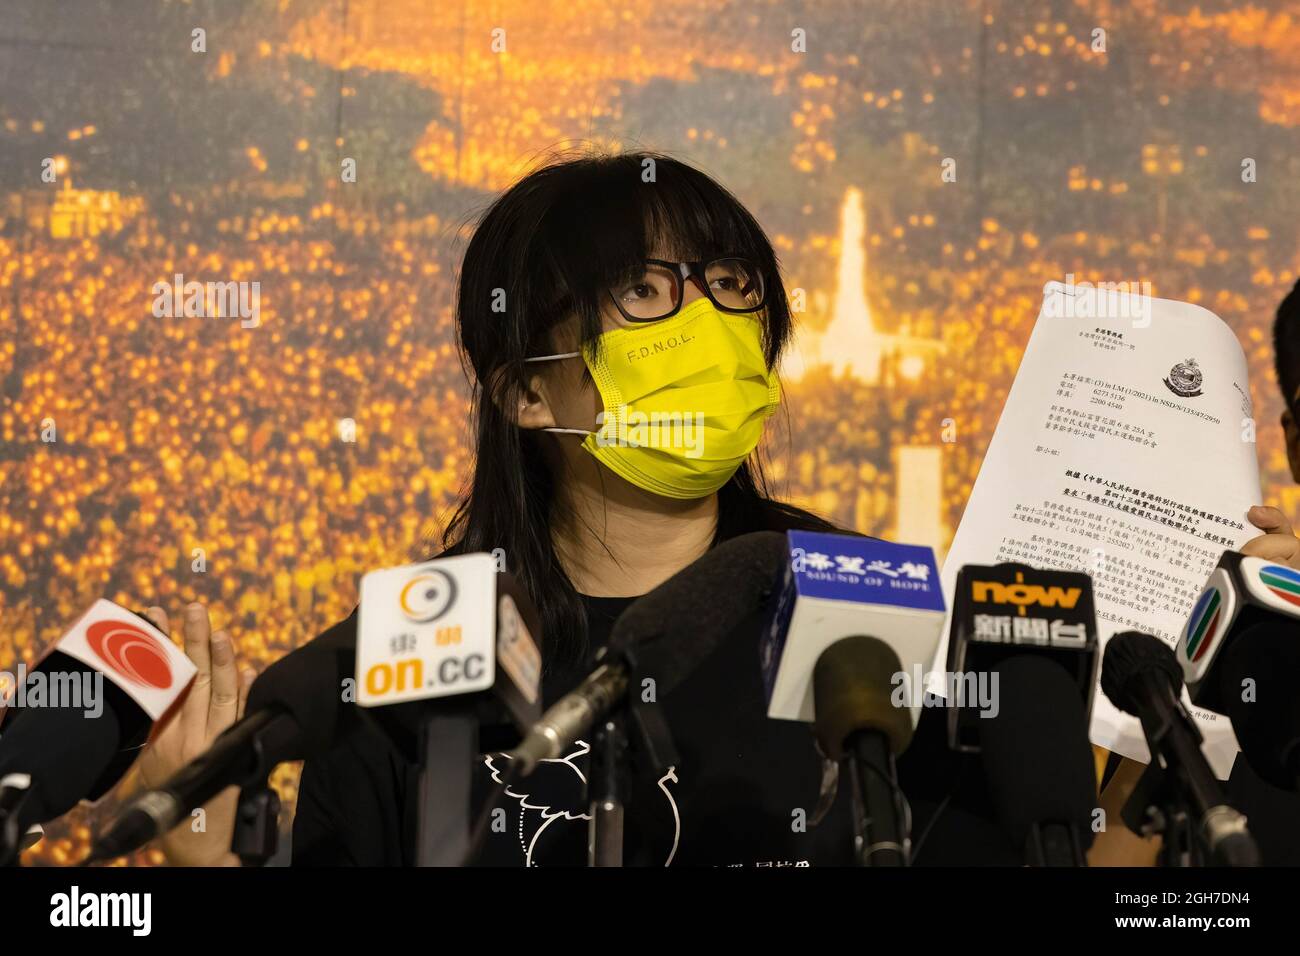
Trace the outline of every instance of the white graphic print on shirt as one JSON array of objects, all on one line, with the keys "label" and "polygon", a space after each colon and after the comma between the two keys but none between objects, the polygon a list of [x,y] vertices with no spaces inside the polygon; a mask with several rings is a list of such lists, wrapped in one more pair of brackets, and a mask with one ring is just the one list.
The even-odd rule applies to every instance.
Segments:
[{"label": "white graphic print on shirt", "polygon": [[[577,763],[590,753],[590,745],[579,739],[570,753],[558,759],[542,760],[530,778],[506,786],[504,794],[518,805],[517,836],[526,867],[539,865],[534,855],[542,836],[554,825],[584,824],[592,818],[586,808],[586,776]],[[670,848],[663,865],[670,865],[676,853],[681,831],[681,822],[678,806],[668,785],[679,783],[674,768],[670,768],[656,783],[669,804],[674,828]],[[502,784],[502,772],[496,763],[510,759],[506,753],[484,755],[484,761],[495,783]],[[544,803],[532,795],[537,790],[543,790],[550,795],[550,802]]]}]

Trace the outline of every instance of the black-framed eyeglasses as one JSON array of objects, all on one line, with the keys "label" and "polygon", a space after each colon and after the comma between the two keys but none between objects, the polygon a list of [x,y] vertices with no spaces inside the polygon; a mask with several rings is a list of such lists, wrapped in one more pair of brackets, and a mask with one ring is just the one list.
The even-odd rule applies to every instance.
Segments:
[{"label": "black-framed eyeglasses", "polygon": [[761,270],[750,260],[739,257],[724,257],[706,261],[674,262],[648,258],[640,274],[632,275],[610,287],[610,297],[624,318],[633,323],[658,321],[675,315],[681,309],[685,284],[692,279],[716,307],[725,312],[739,314],[756,312],[765,305],[765,286]]}]

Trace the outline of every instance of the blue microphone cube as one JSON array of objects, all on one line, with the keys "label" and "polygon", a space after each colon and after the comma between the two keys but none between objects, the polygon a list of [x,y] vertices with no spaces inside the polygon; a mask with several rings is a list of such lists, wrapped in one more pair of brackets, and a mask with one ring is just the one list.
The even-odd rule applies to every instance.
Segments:
[{"label": "blue microphone cube", "polygon": [[[946,609],[933,550],[928,547],[893,543],[857,535],[793,531],[788,533],[791,553],[772,620],[764,636],[761,651],[769,718],[811,722],[814,718],[812,676],[818,658],[825,649],[842,638],[859,635],[878,638],[893,647],[905,669],[928,670],[938,646]],[[919,720],[920,703],[912,704],[913,726]]]}]

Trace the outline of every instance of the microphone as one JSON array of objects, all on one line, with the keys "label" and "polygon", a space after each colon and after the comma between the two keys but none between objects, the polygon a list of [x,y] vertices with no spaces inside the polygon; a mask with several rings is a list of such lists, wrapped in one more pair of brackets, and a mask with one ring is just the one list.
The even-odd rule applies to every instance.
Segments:
[{"label": "microphone", "polygon": [[898,785],[894,757],[907,749],[915,729],[908,709],[893,705],[891,689],[894,676],[902,672],[902,664],[893,648],[877,638],[859,635],[839,639],[818,656],[813,672],[814,733],[823,753],[832,761],[847,763],[853,792],[855,856],[861,866],[906,866],[910,861],[910,826],[906,802]]},{"label": "microphone", "polygon": [[1295,623],[1279,619],[1249,627],[1219,653],[1214,667],[1219,671],[1219,700],[1225,703],[1233,728],[1246,760],[1259,777],[1281,789],[1300,792],[1300,706],[1294,686],[1295,677],[1300,671],[1300,638]]},{"label": "microphone", "polygon": [[1111,636],[1104,651],[1101,679],[1102,690],[1118,709],[1140,719],[1154,762],[1158,762],[1198,819],[1202,836],[1217,864],[1232,866],[1258,866],[1259,853],[1247,829],[1245,818],[1229,804],[1201,749],[1201,733],[1180,700],[1184,674],[1173,652],[1155,636],[1129,631]]},{"label": "microphone", "polygon": [[[547,710],[509,755],[514,779],[528,776],[542,760],[555,759],[597,724],[587,789],[590,809],[588,860],[591,866],[622,866],[622,836],[628,751],[635,746],[649,766],[665,769],[677,761],[668,728],[658,710],[639,706],[625,694],[631,680],[640,675],[655,674],[656,692],[669,693],[711,655],[747,616],[761,607],[788,556],[784,537],[776,532],[756,532],[729,539],[628,606],[615,622],[608,644],[600,653],[598,666],[579,686]],[[636,730],[631,740],[625,726],[625,715]]]},{"label": "microphone", "polygon": [[788,532],[789,559],[778,602],[761,648],[769,718],[813,722],[815,717],[813,672],[821,654],[840,639],[867,634],[892,647],[902,666],[894,676],[896,705],[910,707],[912,727],[918,723],[922,704],[923,670],[931,664],[938,646],[946,610],[933,552],[929,547],[897,544],[863,536],[795,531]]},{"label": "microphone", "polygon": [[[539,615],[522,589],[490,554],[478,553],[441,558],[412,566],[370,572],[362,580],[356,666],[359,683],[357,701],[419,769],[415,858],[418,866],[458,865],[473,858],[494,804],[483,807],[478,828],[470,826],[473,762],[482,750],[497,751],[519,739],[519,734],[540,717],[542,657],[533,636],[541,634]],[[501,735],[485,746],[483,737]]]},{"label": "microphone", "polygon": [[35,825],[57,818],[83,800],[97,800],[113,788],[137,757],[139,750],[171,717],[188,692],[196,672],[194,664],[166,636],[143,617],[101,598],[60,639],[29,674],[20,664],[16,686],[0,708],[3,731],[0,741],[0,780],[8,784],[0,831],[0,864],[14,859],[21,847],[7,836],[20,840]]},{"label": "microphone", "polygon": [[993,566],[964,565],[955,579],[947,663],[948,696],[956,698],[948,713],[949,747],[960,752],[979,752],[988,711],[967,706],[980,676],[997,674],[1003,661],[1015,657],[1032,656],[1056,663],[1073,682],[1075,695],[1083,707],[1085,734],[1089,723],[1100,660],[1091,579],[1086,573],[1038,569],[1016,563],[1004,563]]},{"label": "microphone", "polygon": [[484,729],[500,728],[501,744],[511,743],[540,716],[542,657],[534,635],[541,636],[540,619],[533,604],[511,574],[499,568],[491,554],[476,553],[440,558],[419,564],[370,572],[362,577],[356,651],[357,699],[408,757],[414,757],[427,715],[460,709],[471,714]]},{"label": "microphone", "polygon": [[1096,781],[1088,730],[1088,715],[1072,674],[1049,657],[1030,654],[1014,654],[996,663],[999,706],[991,718],[978,721],[978,738],[990,797],[1000,822],[1030,866],[1086,866],[1086,852],[1095,836],[1089,823],[1096,804]]},{"label": "microphone", "polygon": [[[374,605],[382,605],[388,596],[384,589],[395,581],[418,580],[409,591],[398,594],[398,605],[418,617],[429,616],[428,593],[419,590],[432,572],[436,581],[454,581],[450,575],[468,561],[477,572],[495,566],[489,555],[469,555],[437,560],[410,567],[371,572],[362,580],[362,607],[358,628],[333,628],[267,667],[250,688],[245,716],[216,739],[210,748],[159,787],[130,801],[95,842],[86,863],[112,858],[132,851],[167,832],[230,785],[244,787],[264,780],[278,763],[318,758],[371,713],[344,706],[346,689],[356,673],[364,674],[356,684],[356,703],[373,706],[392,690],[394,701],[414,701],[426,696],[464,693],[495,681],[494,656],[484,658],[483,626],[492,630],[486,645],[490,648],[500,620],[509,667],[540,670],[540,654],[526,651],[524,642],[504,639],[512,605],[500,607],[499,616],[457,618],[446,642],[450,655],[434,652],[438,664],[445,656],[455,663],[434,668],[428,683],[422,679],[423,635],[431,644],[436,633],[414,621],[386,646],[397,653],[376,661],[373,651],[387,621],[382,613],[366,612],[367,594]],[[412,710],[394,707],[381,728],[413,736]],[[494,580],[479,578],[465,596],[473,603],[496,586]],[[422,677],[408,686],[400,686],[413,675]],[[399,736],[398,747],[409,741]]]},{"label": "microphone", "polygon": [[575,689],[550,707],[525,735],[520,745],[507,754],[518,762],[520,776],[528,776],[540,761],[557,758],[623,699],[634,664],[643,672],[656,674],[658,693],[667,693],[688,677],[773,590],[780,571],[790,558],[785,536],[777,532],[758,531],[728,539],[633,603],[618,617],[596,669]]},{"label": "microphone", "polygon": [[791,531],[787,537],[790,555],[780,597],[761,648],[769,718],[810,722],[822,753],[830,760],[846,763],[852,784],[855,858],[861,866],[901,866],[910,863],[910,825],[906,802],[896,780],[895,760],[909,744],[923,705],[924,669],[930,665],[939,644],[945,608],[933,551],[926,547],[897,544],[854,535]]},{"label": "microphone", "polygon": [[1300,702],[1293,688],[1294,675],[1300,671],[1300,571],[1259,558],[1225,550],[1198,599],[1179,638],[1175,652],[1193,704],[1229,718],[1246,761],[1260,778],[1281,789],[1300,790]]},{"label": "microphone", "polygon": [[141,794],[129,802],[96,839],[83,865],[122,856],[169,831],[195,810],[231,785],[246,786],[262,780],[281,762],[313,758],[326,752],[339,734],[343,683],[350,676],[354,637],[345,629],[334,629],[273,663],[255,680],[249,692],[245,716],[217,737],[210,748],[156,789]]}]

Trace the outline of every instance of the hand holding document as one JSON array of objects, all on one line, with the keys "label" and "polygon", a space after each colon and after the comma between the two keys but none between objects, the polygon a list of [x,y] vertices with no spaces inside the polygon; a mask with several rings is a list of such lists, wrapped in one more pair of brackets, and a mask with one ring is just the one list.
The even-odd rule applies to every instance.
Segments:
[{"label": "hand holding document", "polygon": [[[1246,511],[1259,501],[1260,488],[1245,356],[1234,334],[1218,317],[1198,306],[1084,284],[1049,283],[1044,290],[1043,305],[946,560],[941,580],[949,596],[961,565],[1018,562],[1042,568],[1082,571],[1092,575],[1100,641],[1124,629],[1150,632],[1173,645],[1203,585],[1223,550],[1236,549],[1258,533],[1246,521]],[[1120,713],[1098,692],[1093,707],[1091,742],[1140,761],[1150,760],[1138,720]],[[1238,746],[1227,718],[1194,710],[1205,740],[1205,753],[1217,775],[1227,778]],[[936,656],[936,671],[945,667],[946,640]]]}]

